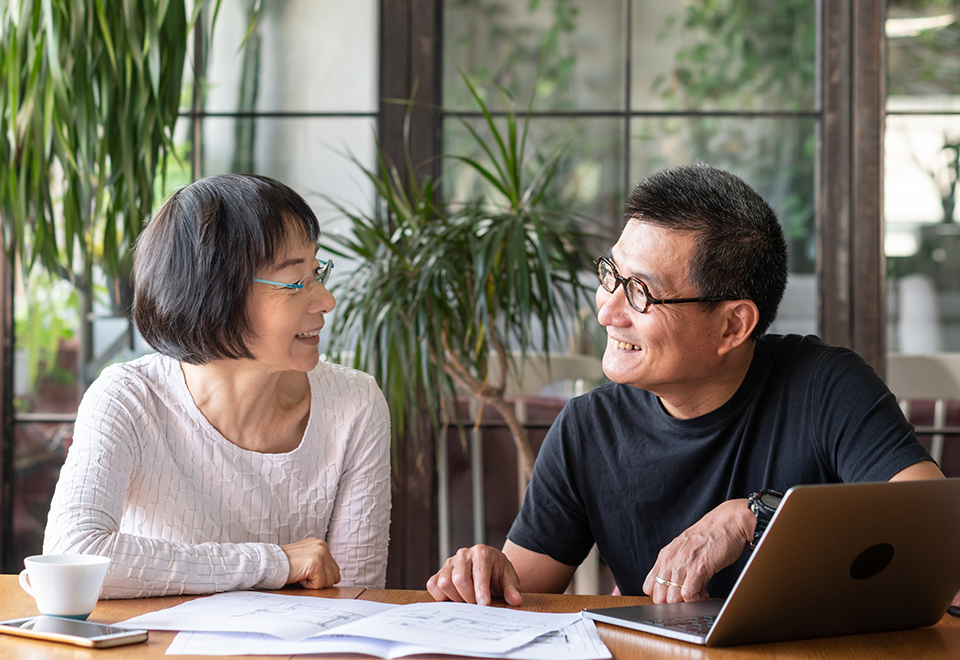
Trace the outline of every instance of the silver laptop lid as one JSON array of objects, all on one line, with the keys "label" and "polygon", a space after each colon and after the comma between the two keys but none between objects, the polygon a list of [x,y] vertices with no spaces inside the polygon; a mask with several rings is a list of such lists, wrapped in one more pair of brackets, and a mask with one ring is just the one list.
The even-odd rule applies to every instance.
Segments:
[{"label": "silver laptop lid", "polygon": [[[712,646],[752,643],[914,628],[939,622],[960,586],[960,479],[923,481],[799,486],[789,490],[705,639],[687,639]],[[626,612],[611,615],[616,608],[607,608],[596,619],[654,632],[650,627],[625,621]],[[642,616],[635,612],[626,618],[647,618],[662,605],[642,606]]]},{"label": "silver laptop lid", "polygon": [[710,646],[915,628],[939,622],[960,586],[960,479],[803,486],[790,489],[730,595],[706,641]]}]

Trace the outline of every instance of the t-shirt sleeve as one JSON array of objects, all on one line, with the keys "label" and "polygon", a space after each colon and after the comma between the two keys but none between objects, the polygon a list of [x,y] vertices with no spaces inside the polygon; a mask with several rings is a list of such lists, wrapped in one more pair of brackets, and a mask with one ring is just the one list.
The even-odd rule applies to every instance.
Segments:
[{"label": "t-shirt sleeve", "polygon": [[584,476],[579,472],[584,463],[580,458],[580,430],[574,422],[578,417],[572,410],[572,400],[564,408],[548,432],[537,458],[531,481],[526,491],[522,507],[508,534],[508,540],[526,549],[546,555],[566,565],[577,566],[584,560],[594,543],[579,483]]},{"label": "t-shirt sleeve", "polygon": [[918,462],[933,459],[916,438],[914,429],[905,418],[894,396],[875,372],[854,352],[835,348],[826,354],[818,371],[812,398],[814,431],[818,448],[825,463],[835,471],[837,480],[845,482],[886,481],[905,468]]}]

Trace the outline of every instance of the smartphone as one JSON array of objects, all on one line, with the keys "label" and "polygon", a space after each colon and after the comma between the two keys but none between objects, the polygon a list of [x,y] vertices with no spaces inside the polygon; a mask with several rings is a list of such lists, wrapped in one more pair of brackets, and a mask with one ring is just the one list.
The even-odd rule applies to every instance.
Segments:
[{"label": "smartphone", "polygon": [[142,642],[147,640],[149,633],[145,630],[132,630],[91,622],[51,616],[38,616],[20,619],[0,621],[0,632],[20,636],[67,643],[92,648],[105,648]]}]

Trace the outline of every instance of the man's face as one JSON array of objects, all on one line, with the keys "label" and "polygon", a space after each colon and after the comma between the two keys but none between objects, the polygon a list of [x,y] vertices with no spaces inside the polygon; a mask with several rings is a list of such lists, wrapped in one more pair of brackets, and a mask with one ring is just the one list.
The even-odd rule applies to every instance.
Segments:
[{"label": "man's face", "polygon": [[[705,310],[698,303],[652,304],[645,313],[639,313],[627,303],[622,285],[611,294],[599,285],[596,296],[599,322],[607,329],[608,340],[603,359],[603,370],[611,380],[651,391],[666,401],[681,403],[710,387],[716,374],[718,356],[717,348],[722,332],[721,316]],[[642,222],[630,221],[608,256],[623,278],[635,277],[646,283],[652,297],[661,299],[698,297],[698,293],[688,277],[689,265],[695,250],[695,235],[688,232],[674,232]]]}]

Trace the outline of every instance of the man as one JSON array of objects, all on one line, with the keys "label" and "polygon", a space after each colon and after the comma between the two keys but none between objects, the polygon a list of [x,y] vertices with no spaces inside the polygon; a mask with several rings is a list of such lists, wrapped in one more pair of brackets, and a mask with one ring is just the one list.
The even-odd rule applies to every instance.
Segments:
[{"label": "man", "polygon": [[622,594],[650,594],[655,602],[677,602],[727,596],[747,559],[759,518],[746,499],[752,493],[767,490],[783,492],[796,484],[938,478],[943,476],[920,444],[886,386],[855,352],[825,345],[815,337],[764,335],[775,316],[787,281],[787,250],[782,230],[772,209],[741,179],[710,166],[696,165],[661,172],[640,183],[628,199],[623,234],[606,256],[599,258],[598,319],[609,335],[602,366],[612,382],[570,401],[548,432],[523,504],[502,551],[481,545],[459,550],[426,585],[434,598],[488,604],[492,595],[502,595],[512,606],[521,604],[521,592],[562,592],[595,542],[611,569]]}]

